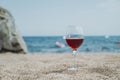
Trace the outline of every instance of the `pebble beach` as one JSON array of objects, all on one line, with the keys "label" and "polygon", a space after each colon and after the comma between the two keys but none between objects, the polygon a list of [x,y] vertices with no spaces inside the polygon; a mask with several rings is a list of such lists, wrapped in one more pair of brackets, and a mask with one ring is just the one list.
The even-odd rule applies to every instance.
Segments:
[{"label": "pebble beach", "polygon": [[71,71],[67,69],[73,66],[74,59],[72,55],[68,53],[64,54],[53,53],[39,54],[20,54],[6,53],[2,53],[4,54],[0,54],[0,80],[120,80],[120,54],[108,53],[86,53],[88,54],[82,53],[77,55],[76,61],[77,67],[80,69],[76,71]]}]

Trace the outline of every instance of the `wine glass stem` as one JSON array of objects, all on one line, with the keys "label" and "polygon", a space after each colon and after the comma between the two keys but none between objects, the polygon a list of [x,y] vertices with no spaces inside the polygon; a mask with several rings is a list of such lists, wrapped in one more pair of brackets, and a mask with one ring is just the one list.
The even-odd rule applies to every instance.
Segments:
[{"label": "wine glass stem", "polygon": [[76,61],[76,55],[77,57],[76,51],[73,51],[74,61],[74,63],[73,68],[77,68]]}]

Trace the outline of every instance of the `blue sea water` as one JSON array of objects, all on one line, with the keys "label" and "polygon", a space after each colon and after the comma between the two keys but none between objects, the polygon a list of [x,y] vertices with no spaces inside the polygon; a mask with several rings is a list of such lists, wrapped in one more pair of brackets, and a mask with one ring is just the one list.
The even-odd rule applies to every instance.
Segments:
[{"label": "blue sea water", "polygon": [[[68,46],[65,41],[62,37],[63,36],[40,36],[34,37],[36,36],[32,37],[33,36],[29,37],[24,37],[24,39],[28,48],[28,51],[31,53],[37,53],[35,52],[42,53],[63,53],[72,52],[72,51]],[[108,38],[103,37],[105,36],[85,36],[85,37],[84,41],[82,45],[78,50],[78,52],[109,52],[120,53],[120,36],[111,36]],[[57,47],[55,43],[57,42],[55,41],[58,41],[64,44],[66,46],[63,48]]]}]

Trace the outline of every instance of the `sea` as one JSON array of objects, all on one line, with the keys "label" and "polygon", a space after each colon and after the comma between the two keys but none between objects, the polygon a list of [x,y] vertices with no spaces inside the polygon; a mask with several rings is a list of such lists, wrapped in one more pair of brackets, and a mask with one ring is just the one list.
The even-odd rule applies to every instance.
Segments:
[{"label": "sea", "polygon": [[[68,45],[66,43],[65,38],[64,40],[62,36],[28,36],[30,37],[26,36],[24,37],[23,38],[27,46],[28,50],[28,52],[32,54],[37,53],[72,53],[72,51]],[[84,42],[82,44],[78,49],[77,51],[79,52],[92,53],[92,52],[99,53],[99,52],[102,53],[106,52],[110,53],[108,52],[115,53],[120,53],[120,36],[108,36],[110,37],[106,36],[108,37],[104,36],[85,36],[84,38]],[[56,42],[58,42],[64,45],[66,46],[64,47],[60,47],[56,45]]]}]

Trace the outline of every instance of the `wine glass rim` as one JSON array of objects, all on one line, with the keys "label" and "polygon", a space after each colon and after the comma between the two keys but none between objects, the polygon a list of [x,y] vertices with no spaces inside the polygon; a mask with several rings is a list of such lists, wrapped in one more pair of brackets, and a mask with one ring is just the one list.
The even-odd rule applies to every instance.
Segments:
[{"label": "wine glass rim", "polygon": [[64,38],[67,39],[84,39],[84,37],[82,38]]},{"label": "wine glass rim", "polygon": [[84,39],[84,38],[83,34],[81,37],[71,37],[63,36],[63,39]]}]

